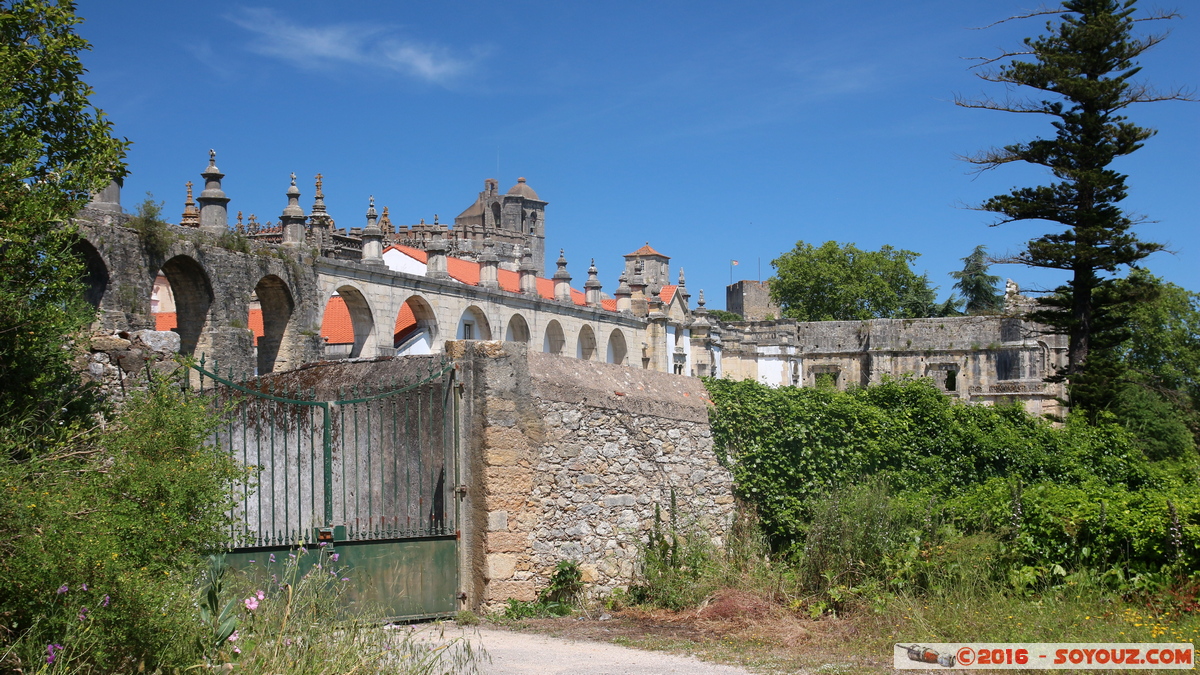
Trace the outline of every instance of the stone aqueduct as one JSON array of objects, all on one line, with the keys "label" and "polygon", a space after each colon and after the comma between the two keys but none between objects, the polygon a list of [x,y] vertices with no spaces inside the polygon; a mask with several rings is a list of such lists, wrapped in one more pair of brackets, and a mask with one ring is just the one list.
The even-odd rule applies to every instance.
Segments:
[{"label": "stone aqueduct", "polygon": [[[335,293],[344,299],[353,324],[354,342],[350,357],[373,357],[395,354],[392,329],[403,304],[408,303],[420,327],[429,333],[434,351],[456,337],[465,316],[473,321],[476,339],[505,339],[532,344],[532,348],[592,360],[644,366],[632,351],[643,343],[648,321],[633,315],[525,294],[472,286],[454,281],[391,271],[388,267],[319,256],[309,249],[222,237],[203,230],[169,225],[157,236],[148,237],[124,225],[128,217],[86,208],[78,217],[82,238],[76,250],[87,262],[88,299],[99,308],[99,329],[116,332],[155,328],[150,299],[159,271],[169,280],[174,296],[182,353],[217,360],[222,371],[246,374],[286,370],[324,358],[320,330],[327,303]],[[248,323],[249,307],[255,298],[261,307],[263,327],[256,349]]]}]

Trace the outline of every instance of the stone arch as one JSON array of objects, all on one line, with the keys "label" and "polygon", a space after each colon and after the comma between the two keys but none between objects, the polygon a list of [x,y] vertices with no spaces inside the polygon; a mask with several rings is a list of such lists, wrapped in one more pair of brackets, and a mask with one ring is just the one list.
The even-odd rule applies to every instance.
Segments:
[{"label": "stone arch", "polygon": [[327,301],[323,317],[321,334],[325,342],[325,356],[337,358],[354,358],[363,355],[364,348],[375,334],[374,320],[372,310],[363,293],[352,285],[341,285]]},{"label": "stone arch", "polygon": [[456,339],[491,340],[491,328],[486,316],[479,307],[472,305],[465,309],[461,316],[456,329]]},{"label": "stone arch", "polygon": [[627,344],[623,332],[619,329],[614,329],[610,334],[607,342],[606,355],[606,362],[621,365],[625,365],[627,356]]},{"label": "stone arch", "polygon": [[548,322],[545,330],[543,342],[543,352],[559,355],[562,355],[566,341],[562,327],[557,320],[552,320]]},{"label": "stone arch", "polygon": [[595,334],[590,325],[584,325],[581,329],[578,336],[577,341],[576,357],[582,360],[595,360],[597,353],[597,342]]},{"label": "stone arch", "polygon": [[393,332],[393,345],[397,355],[415,355],[432,353],[434,342],[438,333],[438,323],[432,307],[422,296],[413,295],[403,303],[398,313]]},{"label": "stone arch", "polygon": [[84,262],[84,272],[81,278],[85,285],[85,298],[94,308],[99,308],[104,295],[110,283],[110,277],[108,268],[99,252],[91,243],[84,239],[79,239],[72,246],[73,253]]},{"label": "stone arch", "polygon": [[501,208],[498,202],[493,202],[491,205],[491,210],[493,218],[493,226],[498,229],[501,227],[502,217],[501,212]]},{"label": "stone arch", "polygon": [[155,274],[155,280],[160,273],[165,278],[173,304],[171,312],[160,310],[155,317],[156,328],[160,330],[172,330],[180,334],[180,354],[190,355],[194,353],[207,322],[214,295],[209,278],[202,266],[194,259],[185,255],[178,255],[167,260]]},{"label": "stone arch", "polygon": [[248,325],[254,334],[254,342],[256,350],[257,374],[261,375],[275,371],[275,363],[295,306],[291,291],[281,278],[273,274],[262,277],[256,285],[250,307]]},{"label": "stone arch", "polygon": [[513,314],[508,323],[504,337],[505,341],[528,343],[530,340],[530,332],[528,324],[522,315],[518,314]]}]

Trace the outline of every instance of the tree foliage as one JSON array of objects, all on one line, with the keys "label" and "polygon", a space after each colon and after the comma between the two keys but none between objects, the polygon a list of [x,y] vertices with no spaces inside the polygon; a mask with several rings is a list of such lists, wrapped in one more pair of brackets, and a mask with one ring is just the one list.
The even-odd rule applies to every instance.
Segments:
[{"label": "tree foliage", "polygon": [[963,293],[966,314],[975,315],[999,312],[1003,305],[1003,296],[995,289],[1001,277],[988,273],[990,268],[986,255],[986,247],[978,244],[971,254],[962,259],[964,266],[962,270],[950,273],[956,282],[953,286]]},{"label": "tree foliage", "polygon": [[771,262],[777,273],[770,280],[771,299],[782,308],[784,316],[803,321],[842,320],[863,320],[877,318],[912,318],[938,315],[948,310],[936,303],[935,288],[930,287],[927,275],[917,275],[909,266],[920,254],[885,246],[877,251],[863,251],[851,243],[843,244],[831,240],[817,247],[800,240],[793,249]]},{"label": "tree foliage", "polygon": [[1135,59],[1162,40],[1163,36],[1135,36],[1134,0],[1067,0],[1056,10],[1034,14],[1058,14],[1058,22],[1048,22],[1046,35],[1024,40],[1026,49],[983,60],[982,79],[1011,88],[1026,87],[1035,91],[1029,99],[957,99],[956,103],[966,107],[1052,116],[1054,136],[993,148],[965,159],[986,170],[1021,161],[1046,168],[1055,179],[1051,184],[1020,188],[984,201],[979,208],[1001,215],[997,224],[1025,220],[1049,221],[1062,228],[1029,241],[1011,261],[1035,267],[1068,271],[1071,276],[1066,288],[1071,305],[1047,302],[1034,317],[1069,336],[1069,352],[1064,374],[1071,380],[1072,405],[1094,407],[1099,403],[1089,398],[1086,389],[1076,387],[1075,376],[1084,370],[1104,305],[1125,301],[1111,293],[1101,295],[1112,274],[1163,248],[1160,244],[1141,241],[1132,230],[1134,219],[1118,206],[1126,196],[1125,176],[1110,167],[1114,160],[1138,150],[1155,132],[1128,122],[1122,111],[1135,103],[1184,97],[1178,92],[1163,94],[1133,80],[1140,70]]},{"label": "tree foliage", "polygon": [[0,165],[0,329],[0,418],[28,429],[52,430],[61,421],[78,417],[91,409],[88,397],[70,371],[70,352],[62,344],[89,324],[95,312],[85,301],[81,281],[83,262],[72,249],[78,238],[68,219],[87,203],[89,196],[125,174],[123,160],[127,143],[112,138],[110,122],[88,102],[92,90],[80,79],[84,70],[78,55],[90,46],[73,31],[79,20],[70,1],[24,0],[0,3]]}]

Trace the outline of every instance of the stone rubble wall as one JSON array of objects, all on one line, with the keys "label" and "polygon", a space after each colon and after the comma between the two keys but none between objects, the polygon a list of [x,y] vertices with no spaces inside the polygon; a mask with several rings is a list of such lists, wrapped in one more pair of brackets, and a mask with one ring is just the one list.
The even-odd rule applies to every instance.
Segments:
[{"label": "stone rubble wall", "polygon": [[473,491],[464,524],[466,577],[478,580],[468,588],[468,605],[492,610],[508,599],[533,600],[546,585],[557,564],[566,559],[580,563],[588,594],[599,597],[635,581],[638,554],[655,525],[656,508],[667,521],[674,489],[680,524],[697,526],[721,543],[734,511],[731,474],[717,462],[707,419],[708,397],[701,381],[693,378],[528,352],[523,344],[494,342],[449,342],[448,353],[458,360],[465,384],[467,439],[464,479]]},{"label": "stone rubble wall", "polygon": [[93,333],[84,349],[75,358],[74,366],[81,374],[84,382],[92,383],[104,399],[117,404],[122,403],[136,391],[144,389],[150,376],[165,376],[175,371],[180,365],[176,357],[180,344],[180,335],[172,331],[141,330],[130,332],[122,331]]}]

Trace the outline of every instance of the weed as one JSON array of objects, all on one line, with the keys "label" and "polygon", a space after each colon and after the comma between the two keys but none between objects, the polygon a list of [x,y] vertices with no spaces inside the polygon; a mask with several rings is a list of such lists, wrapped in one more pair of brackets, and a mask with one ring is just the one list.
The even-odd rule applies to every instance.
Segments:
[{"label": "weed", "polygon": [[164,258],[177,237],[171,232],[170,227],[162,217],[164,202],[155,202],[152,193],[147,192],[145,200],[138,205],[136,214],[127,222],[127,226],[137,231],[145,249],[155,258]]}]

